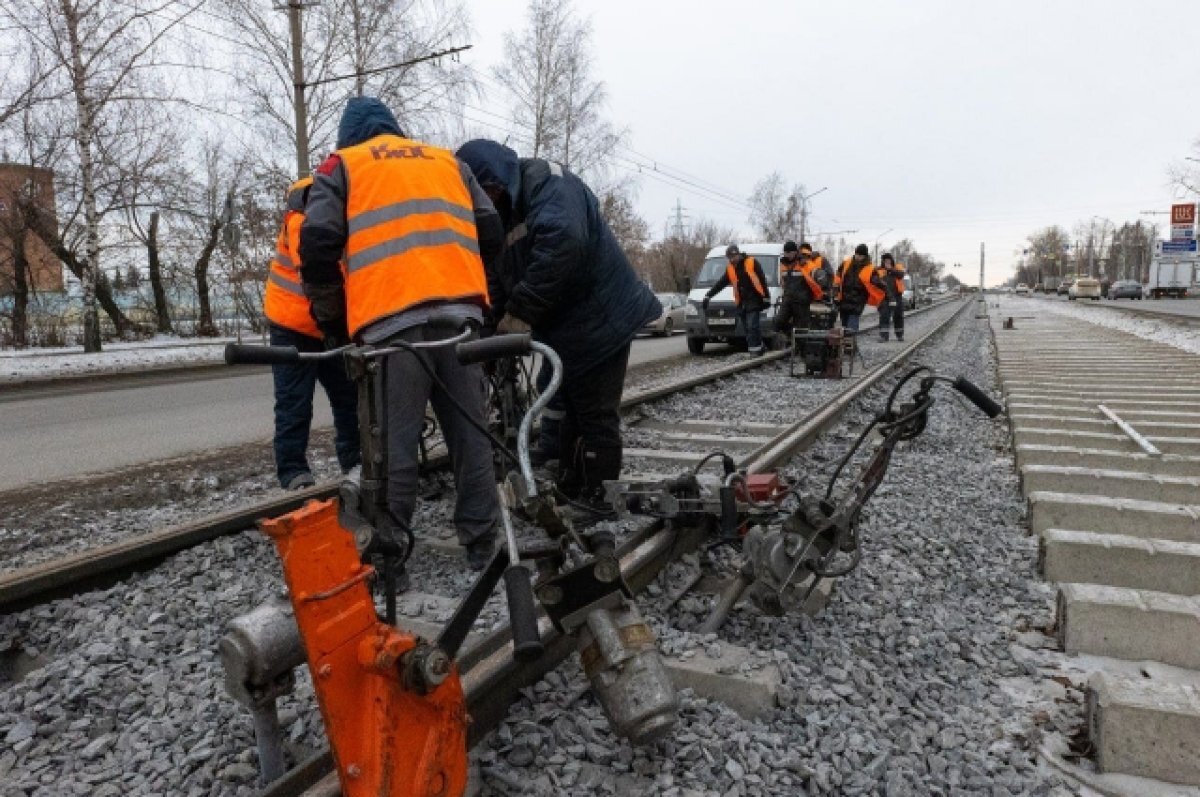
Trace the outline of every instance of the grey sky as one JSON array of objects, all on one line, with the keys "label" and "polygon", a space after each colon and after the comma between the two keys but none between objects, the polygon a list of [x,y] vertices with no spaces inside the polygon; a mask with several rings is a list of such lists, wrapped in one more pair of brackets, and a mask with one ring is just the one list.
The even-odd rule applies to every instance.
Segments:
[{"label": "grey sky", "polygon": [[[858,229],[851,239],[870,241],[892,226],[882,245],[906,236],[947,263],[962,262],[959,278],[977,280],[980,240],[988,243],[988,282],[1006,278],[1026,235],[1039,226],[1085,222],[1095,215],[1132,222],[1142,210],[1165,210],[1173,197],[1165,169],[1182,158],[1200,133],[1200,107],[1191,98],[1199,58],[1190,33],[1200,28],[1200,2],[1111,0],[985,3],[972,0],[668,2],[656,0],[575,0],[575,7],[592,20],[597,74],[608,86],[611,119],[630,128],[630,148],[718,186],[745,201],[757,179],[776,169],[813,189],[830,188],[812,203],[816,230]],[[659,236],[677,196],[692,217],[705,216],[746,230],[746,211],[643,177],[638,207]],[[524,24],[525,0],[488,0],[470,4],[476,34],[466,60],[484,72],[502,56],[502,32]],[[507,114],[491,90],[486,108]]]}]

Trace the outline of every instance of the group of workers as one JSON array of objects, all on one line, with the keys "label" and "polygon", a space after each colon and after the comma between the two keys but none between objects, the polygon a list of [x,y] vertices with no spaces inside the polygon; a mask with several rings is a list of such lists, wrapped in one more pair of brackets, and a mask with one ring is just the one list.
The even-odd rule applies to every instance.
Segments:
[{"label": "group of workers", "polygon": [[[862,313],[868,305],[878,307],[880,315],[879,333],[882,341],[889,340],[890,329],[894,329],[897,340],[903,341],[904,315],[905,268],[889,252],[883,255],[879,266],[871,262],[868,247],[862,243],[835,271],[828,261],[807,242],[799,244],[789,240],[784,245],[778,268],[782,291],[775,320],[775,329],[781,346],[786,346],[794,329],[810,329],[813,321],[812,307],[814,303],[826,303],[836,308],[843,329],[857,333]],[[701,303],[705,314],[712,296],[731,286],[739,320],[751,352],[763,354],[767,349],[761,330],[761,315],[772,302],[761,263],[744,253],[734,244],[726,248],[727,269],[710,288]]]},{"label": "group of workers", "polygon": [[[553,160],[520,157],[503,143],[476,138],[453,152],[408,138],[389,109],[375,97],[351,98],[339,122],[336,149],[313,173],[290,187],[275,256],[271,261],[264,304],[272,344],[319,352],[353,343],[384,347],[433,341],[455,334],[427,324],[433,318],[456,317],[485,335],[528,331],[561,355],[564,376],[551,422],[543,423],[540,460],[556,459],[555,485],[569,501],[601,506],[604,481],[620,478],[622,455],[619,406],[632,338],[663,311],[654,294],[638,277],[603,218],[595,194],[574,174]],[[469,566],[481,570],[493,555],[499,511],[490,441],[486,433],[484,378],[480,365],[460,365],[449,347],[405,351],[388,357],[384,368],[388,508],[404,533],[411,524],[417,496],[419,446],[428,406],[432,406],[450,455],[457,491],[454,523]],[[880,306],[883,338],[892,322],[898,339],[903,339],[903,269],[888,255],[875,267],[863,245],[836,270],[807,243],[786,243],[780,265],[783,293],[776,326],[784,333],[811,325],[813,302],[835,302],[843,328],[856,331],[865,305]],[[306,455],[316,383],[323,385],[332,408],[338,464],[348,474],[361,460],[356,390],[340,360],[274,366],[277,477],[284,488],[299,489],[315,484]],[[728,267],[703,301],[730,286],[751,350],[765,352],[760,316],[772,300],[761,264],[732,245],[727,250]]]},{"label": "group of workers", "polygon": [[[638,330],[661,314],[661,304],[636,274],[601,215],[596,196],[578,177],[554,161],[521,157],[502,143],[477,138],[453,152],[408,138],[389,109],[375,97],[351,98],[340,120],[335,152],[288,192],[284,222],[268,278],[265,308],[273,343],[293,344],[302,350],[326,350],[352,343],[379,346],[446,339],[455,333],[429,327],[430,318],[453,316],[487,334],[528,331],[558,352],[565,366],[560,398],[557,486],[571,501],[600,504],[603,481],[619,478],[622,457],[619,405],[632,340]],[[388,507],[403,533],[412,523],[418,484],[418,454],[427,405],[431,405],[450,455],[456,486],[455,526],[469,566],[481,570],[493,555],[499,511],[490,441],[486,435],[484,377],[480,365],[460,365],[449,347],[402,352],[385,358]],[[345,473],[357,466],[360,456],[355,390],[338,360],[325,365],[274,365],[277,475],[283,487],[296,490],[315,483],[305,457],[316,382],[325,388],[333,411],[338,462]]]}]

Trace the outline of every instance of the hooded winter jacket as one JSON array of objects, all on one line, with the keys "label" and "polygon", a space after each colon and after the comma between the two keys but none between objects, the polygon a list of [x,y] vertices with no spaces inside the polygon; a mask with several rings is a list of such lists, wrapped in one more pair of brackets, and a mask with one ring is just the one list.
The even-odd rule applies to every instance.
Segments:
[{"label": "hooded winter jacket", "polygon": [[530,324],[536,338],[558,351],[568,375],[582,375],[626,346],[643,326],[661,315],[662,307],[652,292],[639,279],[601,215],[597,198],[577,176],[555,163],[539,159],[520,159],[512,149],[493,141],[480,139],[465,143],[455,154],[470,167],[479,183],[503,191],[497,206],[508,232],[503,255],[488,267],[488,288],[495,320],[508,313]]}]

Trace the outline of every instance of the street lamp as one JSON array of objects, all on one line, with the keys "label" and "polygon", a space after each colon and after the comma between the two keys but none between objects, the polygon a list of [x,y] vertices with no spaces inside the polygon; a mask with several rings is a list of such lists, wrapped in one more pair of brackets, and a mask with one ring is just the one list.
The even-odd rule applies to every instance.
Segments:
[{"label": "street lamp", "polygon": [[805,241],[806,229],[806,221],[808,212],[807,207],[808,200],[829,189],[827,187],[823,187],[812,193],[800,196],[800,231],[799,240],[801,244]]},{"label": "street lamp", "polygon": [[878,263],[878,253],[879,243],[882,238],[889,233],[894,231],[894,228],[890,228],[882,233],[875,239],[874,248],[874,257],[873,262]]}]

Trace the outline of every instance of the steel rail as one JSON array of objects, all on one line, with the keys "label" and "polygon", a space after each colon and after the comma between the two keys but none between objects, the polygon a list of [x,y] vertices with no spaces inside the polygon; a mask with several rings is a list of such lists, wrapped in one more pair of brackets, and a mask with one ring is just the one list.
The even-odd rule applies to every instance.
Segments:
[{"label": "steel rail", "polygon": [[[557,631],[543,612],[538,623],[547,652],[535,662],[522,663],[513,658],[511,635],[506,625],[492,632],[460,655],[459,662],[465,695],[472,721],[470,735],[472,745],[501,721],[518,690],[536,681],[570,655],[574,647],[573,640]],[[781,435],[750,455],[749,461],[761,469],[781,465],[797,451],[810,444],[863,393],[897,368],[898,364],[956,320],[973,304],[964,300],[961,307],[894,356],[855,381],[829,408],[814,411]],[[697,546],[703,539],[703,529],[689,529],[669,526],[662,521],[655,521],[634,532],[619,548],[621,568],[633,592],[641,592],[669,562]],[[313,756],[258,793],[258,797],[338,797],[342,794],[329,750]],[[791,435],[793,444],[785,444],[782,438]],[[929,310],[945,302],[921,309]]]},{"label": "steel rail", "polygon": [[[327,483],[263,502],[67,555],[55,560],[0,574],[0,614],[14,612],[33,605],[110,585],[133,573],[151,568],[175,553],[217,538],[251,528],[260,520],[293,511],[309,500],[332,498],[337,492],[337,483]],[[639,405],[777,361],[787,355],[783,351],[721,367],[662,386],[632,391],[621,400],[621,411],[627,411]],[[915,315],[931,310],[946,302],[938,302],[908,313]],[[443,457],[430,464],[443,465]]]}]

